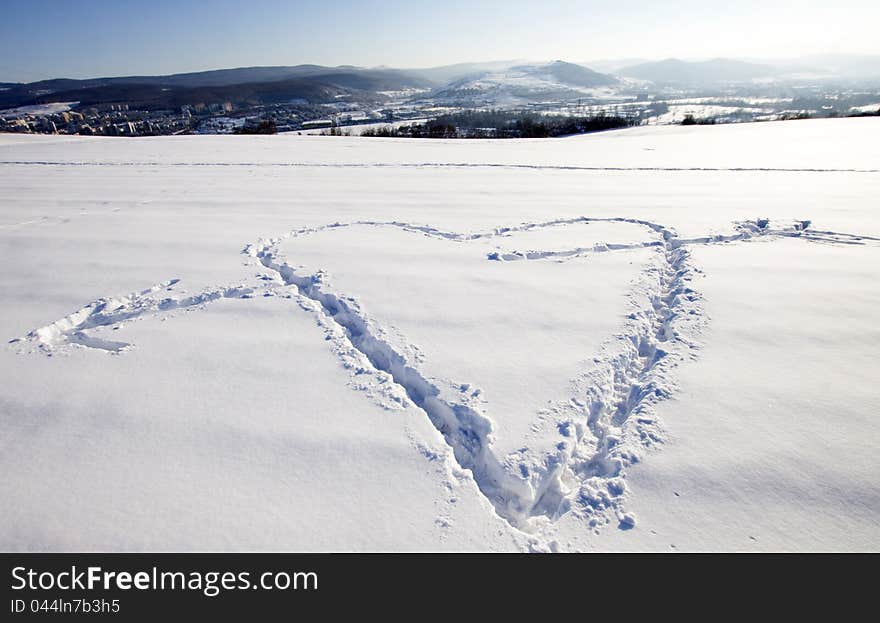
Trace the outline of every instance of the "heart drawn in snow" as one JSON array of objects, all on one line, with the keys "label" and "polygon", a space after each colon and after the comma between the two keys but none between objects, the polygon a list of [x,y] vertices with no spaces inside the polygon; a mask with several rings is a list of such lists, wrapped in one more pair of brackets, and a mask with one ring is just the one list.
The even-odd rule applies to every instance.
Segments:
[{"label": "heart drawn in snow", "polygon": [[247,246],[243,252],[261,265],[262,273],[255,283],[217,288],[182,298],[171,298],[177,279],[140,292],[95,302],[14,342],[33,345],[46,354],[71,346],[121,353],[130,345],[102,337],[126,321],[153,314],[199,308],[219,298],[242,298],[286,292],[319,319],[335,352],[357,382],[386,407],[412,404],[423,412],[450,447],[451,460],[470,472],[477,487],[502,518],[525,532],[547,536],[556,520],[570,514],[595,527],[613,520],[623,529],[634,526],[634,516],[624,511],[626,467],[640,460],[642,449],[662,442],[662,431],[653,407],[673,393],[672,368],[695,353],[699,330],[705,320],[687,247],[696,244],[728,243],[766,237],[795,237],[821,242],[862,244],[863,237],[810,230],[808,220],[775,229],[764,219],[736,224],[736,234],[684,239],[662,225],[637,219],[578,217],[462,235],[408,223],[364,221],[301,229]]}]

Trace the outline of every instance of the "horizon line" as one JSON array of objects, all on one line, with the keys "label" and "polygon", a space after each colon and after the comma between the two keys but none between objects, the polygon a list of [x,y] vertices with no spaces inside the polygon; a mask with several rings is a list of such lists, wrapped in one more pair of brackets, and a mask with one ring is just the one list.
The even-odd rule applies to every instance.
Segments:
[{"label": "horizon line", "polygon": [[113,75],[86,75],[75,77],[68,75],[59,75],[28,81],[0,80],[4,84],[30,84],[40,82],[58,80],[93,80],[136,77],[169,77],[173,76],[245,69],[298,67],[311,66],[331,69],[348,68],[364,70],[422,71],[460,65],[479,64],[564,62],[589,67],[590,63],[612,63],[618,61],[639,61],[635,64],[675,60],[693,63],[717,60],[729,60],[758,63],[773,61],[794,61],[820,57],[880,57],[880,51],[868,53],[864,52],[836,52],[803,54],[794,56],[762,57],[741,56],[735,55],[728,56],[720,55],[691,57],[687,56],[639,57],[597,58],[585,61],[567,61],[561,58],[529,59],[524,58],[512,59],[470,60],[437,65],[421,66],[398,66],[385,64],[373,65],[356,65],[352,64],[324,65],[319,63],[305,62],[290,64],[261,64],[194,69],[164,73],[121,73]]}]

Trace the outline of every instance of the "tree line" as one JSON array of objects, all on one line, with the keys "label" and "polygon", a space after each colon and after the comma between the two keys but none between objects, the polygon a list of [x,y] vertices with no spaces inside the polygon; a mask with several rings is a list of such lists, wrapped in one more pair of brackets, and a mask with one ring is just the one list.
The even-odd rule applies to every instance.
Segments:
[{"label": "tree line", "polygon": [[391,127],[369,128],[361,132],[361,136],[381,137],[426,138],[544,138],[601,131],[639,125],[639,119],[602,114],[588,116],[563,116],[492,110],[493,111],[466,111],[442,116],[424,123]]}]

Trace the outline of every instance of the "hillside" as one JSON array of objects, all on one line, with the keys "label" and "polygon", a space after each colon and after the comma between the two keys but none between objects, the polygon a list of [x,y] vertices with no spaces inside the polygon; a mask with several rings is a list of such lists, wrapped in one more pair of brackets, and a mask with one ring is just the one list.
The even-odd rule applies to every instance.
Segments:
[{"label": "hillside", "polygon": [[274,102],[286,99],[303,98],[318,102],[324,101],[343,92],[366,92],[391,91],[409,88],[426,88],[431,84],[424,78],[394,70],[370,70],[348,66],[332,68],[315,65],[301,65],[290,67],[254,67],[157,76],[134,76],[88,79],[84,80],[62,79],[47,80],[26,84],[15,84],[0,92],[0,109],[48,102],[77,101],[93,104],[124,102],[137,105],[147,102],[151,105],[176,105],[211,100]]}]

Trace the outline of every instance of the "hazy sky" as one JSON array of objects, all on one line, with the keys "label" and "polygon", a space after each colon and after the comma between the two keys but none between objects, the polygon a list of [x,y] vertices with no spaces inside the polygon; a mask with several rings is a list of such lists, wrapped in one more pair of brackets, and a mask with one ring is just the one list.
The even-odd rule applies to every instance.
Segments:
[{"label": "hazy sky", "polygon": [[589,1],[549,0],[446,0],[441,2],[385,0],[209,0],[81,0],[74,2],[59,0],[2,0],[0,27],[0,81],[30,81],[46,78],[168,73],[226,67],[311,63],[421,67],[466,61],[511,59],[588,61],[592,59],[738,56],[743,57],[788,57],[818,53],[880,53],[880,4],[877,0],[801,1],[747,0]]}]

